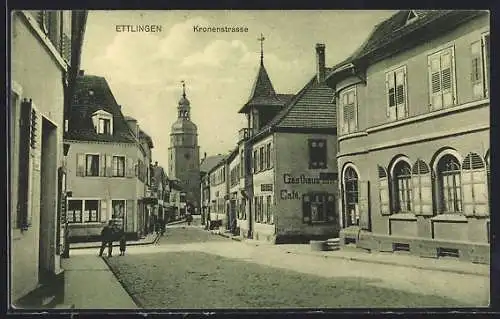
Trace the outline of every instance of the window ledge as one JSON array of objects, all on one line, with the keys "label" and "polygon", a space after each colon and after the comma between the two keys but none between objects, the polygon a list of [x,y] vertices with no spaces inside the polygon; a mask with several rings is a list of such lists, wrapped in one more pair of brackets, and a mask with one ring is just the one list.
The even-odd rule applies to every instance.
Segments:
[{"label": "window ledge", "polygon": [[417,220],[416,216],[412,213],[395,213],[388,218],[391,220],[408,220],[415,221]]},{"label": "window ledge", "polygon": [[464,215],[460,214],[441,214],[431,218],[431,221],[436,222],[441,222],[439,221],[448,222],[467,222],[467,218]]}]

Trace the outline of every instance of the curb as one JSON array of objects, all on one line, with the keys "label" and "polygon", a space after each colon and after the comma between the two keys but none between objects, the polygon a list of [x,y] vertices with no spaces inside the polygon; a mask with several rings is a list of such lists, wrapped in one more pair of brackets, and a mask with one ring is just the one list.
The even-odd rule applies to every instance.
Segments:
[{"label": "curb", "polygon": [[[430,267],[417,265],[407,264],[402,264],[388,261],[376,260],[368,260],[363,258],[355,257],[342,256],[330,255],[325,254],[323,255],[307,252],[297,252],[285,251],[286,253],[290,253],[296,255],[304,255],[320,257],[327,258],[342,259],[346,260],[359,262],[379,264],[396,266],[423,270],[440,271],[448,273],[455,273],[465,275],[473,275],[478,276],[489,277],[490,273],[486,273],[462,270],[446,269],[435,267]],[[241,238],[220,233],[212,232],[212,234],[216,234],[223,237],[232,239],[236,241],[243,242]],[[249,244],[257,245],[257,243],[251,242],[245,242]]]},{"label": "curb", "polygon": [[111,272],[120,285],[129,296],[139,309],[144,309],[144,308],[141,302],[133,295],[131,293],[128,289],[119,279],[116,273],[113,269],[108,262],[107,258],[101,258],[105,263],[108,267]]},{"label": "curb", "polygon": [[[127,243],[127,247],[132,246],[141,246],[154,244],[158,239],[160,236],[156,234],[152,241],[143,242],[135,243]],[[100,248],[101,246],[100,244],[85,246],[73,247],[72,248],[70,243],[70,245],[70,250],[75,249],[85,249],[96,248]],[[113,248],[118,247],[119,247],[119,243],[117,244],[113,244],[112,246]]]}]

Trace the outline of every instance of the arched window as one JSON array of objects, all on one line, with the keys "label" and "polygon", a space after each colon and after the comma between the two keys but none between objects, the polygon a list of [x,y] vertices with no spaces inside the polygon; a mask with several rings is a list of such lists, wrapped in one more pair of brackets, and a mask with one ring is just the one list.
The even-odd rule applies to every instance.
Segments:
[{"label": "arched window", "polygon": [[343,180],[344,184],[345,212],[345,228],[353,225],[359,225],[358,197],[358,175],[353,167],[347,167],[344,172]]},{"label": "arched window", "polygon": [[439,212],[444,213],[457,213],[462,212],[461,176],[461,166],[458,160],[454,155],[446,154],[440,158],[437,164],[438,186]]},{"label": "arched window", "polygon": [[394,208],[393,206],[395,212],[412,212],[412,206],[411,172],[411,168],[409,163],[403,160],[400,160],[394,165],[392,173],[393,177],[394,203]]},{"label": "arched window", "polygon": [[389,202],[390,204],[389,192],[388,179],[387,172],[385,168],[379,165],[377,168],[378,172],[379,190],[380,211],[382,215],[389,215],[391,212]]},{"label": "arched window", "polygon": [[420,215],[429,216],[433,214],[432,195],[432,183],[430,167],[422,160],[418,159],[413,166],[412,171],[413,206],[413,210],[416,215]]},{"label": "arched window", "polygon": [[466,216],[488,216],[488,194],[487,189],[488,187],[486,166],[481,157],[475,153],[469,153],[465,158],[462,164],[462,178],[463,200],[463,211]]}]

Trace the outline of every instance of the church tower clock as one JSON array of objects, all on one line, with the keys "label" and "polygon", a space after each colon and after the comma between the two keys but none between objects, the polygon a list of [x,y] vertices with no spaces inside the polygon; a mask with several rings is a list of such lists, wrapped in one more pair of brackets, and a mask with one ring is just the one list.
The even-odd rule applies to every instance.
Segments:
[{"label": "church tower clock", "polygon": [[199,152],[197,126],[190,120],[190,102],[186,96],[186,89],[185,82],[181,81],[183,92],[178,104],[177,120],[173,124],[171,128],[169,154],[169,164],[168,175],[172,178],[177,178],[180,182],[184,192],[186,193],[186,201],[194,206],[199,208],[200,194],[200,179]]}]

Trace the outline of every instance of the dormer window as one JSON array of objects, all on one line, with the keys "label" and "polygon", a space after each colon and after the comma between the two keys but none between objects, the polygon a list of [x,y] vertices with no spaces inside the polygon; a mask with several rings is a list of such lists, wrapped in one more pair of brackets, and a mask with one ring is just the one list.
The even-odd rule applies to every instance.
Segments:
[{"label": "dormer window", "polygon": [[98,110],[92,115],[92,119],[95,129],[98,134],[103,134],[112,135],[113,133],[113,119],[111,114],[103,110]]}]

